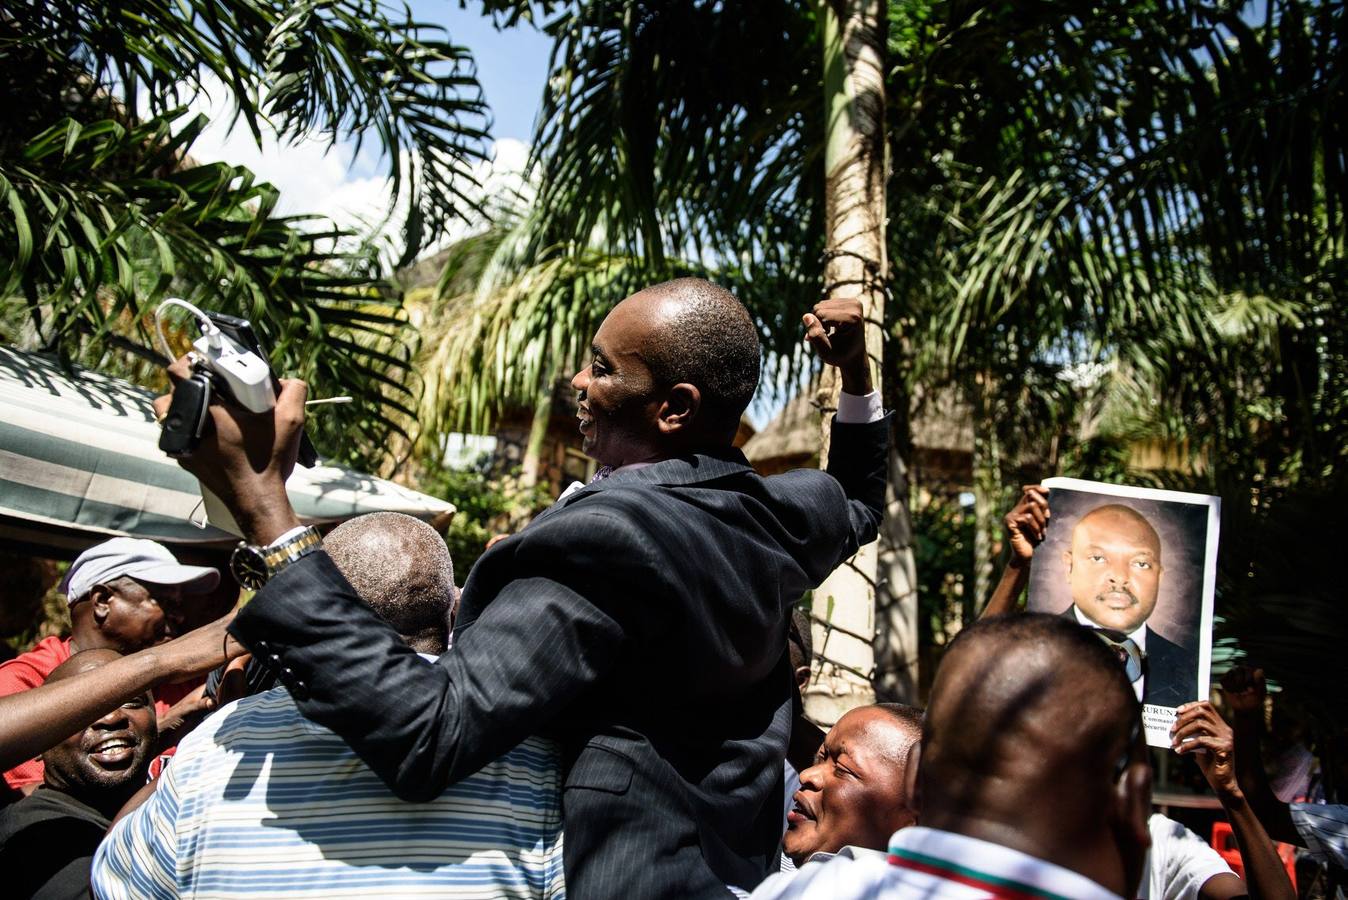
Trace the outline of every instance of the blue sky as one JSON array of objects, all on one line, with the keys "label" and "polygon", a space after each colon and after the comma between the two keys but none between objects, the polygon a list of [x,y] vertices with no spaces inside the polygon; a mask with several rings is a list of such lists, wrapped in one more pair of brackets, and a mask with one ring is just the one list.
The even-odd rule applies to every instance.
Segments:
[{"label": "blue sky", "polygon": [[530,142],[534,120],[546,79],[551,40],[533,25],[524,23],[512,29],[498,31],[487,17],[480,14],[481,2],[470,0],[466,9],[460,9],[458,0],[416,0],[410,4],[414,13],[419,19],[444,26],[454,42],[466,46],[471,50],[478,67],[478,76],[494,118],[493,136],[499,139],[512,139],[526,144]]}]

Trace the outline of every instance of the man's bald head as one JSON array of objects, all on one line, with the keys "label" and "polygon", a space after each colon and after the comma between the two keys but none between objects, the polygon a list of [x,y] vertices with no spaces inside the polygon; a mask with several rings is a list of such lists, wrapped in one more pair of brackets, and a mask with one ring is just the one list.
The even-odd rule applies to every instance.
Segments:
[{"label": "man's bald head", "polygon": [[457,598],[450,555],[443,539],[429,524],[400,513],[382,512],[359,516],[340,525],[324,538],[324,546],[335,564],[365,602],[418,652],[437,654],[444,652]]},{"label": "man's bald head", "polygon": [[732,434],[757,387],[760,367],[760,345],[758,333],[746,308],[727,290],[707,280],[689,277],[672,280],[648,287],[628,300],[651,305],[655,325],[641,351],[657,386],[665,387],[680,383],[694,384],[701,393],[704,414]]},{"label": "man's bald head", "polygon": [[1079,520],[1073,530],[1071,548],[1063,553],[1074,604],[1090,620],[1101,627],[1130,633],[1141,627],[1155,609],[1163,571],[1161,541],[1155,529],[1147,519],[1132,508],[1119,504],[1106,504],[1093,509]]},{"label": "man's bald head", "polygon": [[1091,631],[1055,616],[1029,614],[984,620],[964,630],[946,654],[934,684],[925,722],[917,778],[921,823],[996,842],[1078,871],[1123,894],[1134,889],[1147,839],[1146,820],[1150,796],[1149,770],[1139,751],[1140,706],[1117,658]]},{"label": "man's bald head", "polygon": [[118,651],[108,648],[95,648],[76,653],[55,668],[47,677],[44,683],[55,683],[73,677],[78,674],[98,668],[122,656]]},{"label": "man's bald head", "polygon": [[905,764],[911,746],[920,739],[925,715],[921,708],[899,703],[878,703],[868,708],[882,712],[887,720],[888,727],[877,730],[883,745],[880,749],[901,764]]},{"label": "man's bald head", "polygon": [[1132,508],[1121,504],[1106,504],[1093,509],[1081,518],[1074,529],[1074,534],[1084,527],[1100,527],[1127,533],[1141,544],[1153,552],[1159,561],[1161,554],[1161,543],[1158,533],[1147,518]]}]

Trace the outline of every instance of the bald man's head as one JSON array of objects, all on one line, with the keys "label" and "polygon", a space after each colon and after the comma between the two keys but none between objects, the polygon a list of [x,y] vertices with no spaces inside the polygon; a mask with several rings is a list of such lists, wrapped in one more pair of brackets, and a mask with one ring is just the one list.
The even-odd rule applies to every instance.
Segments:
[{"label": "bald man's head", "polygon": [[1081,518],[1073,530],[1071,548],[1063,553],[1074,604],[1090,620],[1101,627],[1129,633],[1141,627],[1152,613],[1157,601],[1163,569],[1161,539],[1148,520],[1132,508],[1118,504],[1107,504],[1094,509]]},{"label": "bald man's head", "polygon": [[400,513],[382,512],[359,516],[340,525],[324,538],[324,546],[331,558],[364,601],[418,652],[437,654],[444,653],[457,597],[451,560],[445,542],[430,525]]},{"label": "bald man's head", "polygon": [[1029,614],[984,620],[964,630],[946,653],[932,690],[920,752],[917,793],[921,823],[996,842],[1078,871],[1123,895],[1134,889],[1148,839],[1146,823],[1150,799],[1150,772],[1140,750],[1140,706],[1115,654],[1088,630],[1058,617]]},{"label": "bald man's head", "polygon": [[703,411],[732,436],[757,387],[760,367],[760,341],[748,310],[727,290],[703,278],[681,278],[648,287],[634,296],[655,301],[657,323],[641,349],[657,386],[668,386],[683,382],[695,384],[701,392]]}]

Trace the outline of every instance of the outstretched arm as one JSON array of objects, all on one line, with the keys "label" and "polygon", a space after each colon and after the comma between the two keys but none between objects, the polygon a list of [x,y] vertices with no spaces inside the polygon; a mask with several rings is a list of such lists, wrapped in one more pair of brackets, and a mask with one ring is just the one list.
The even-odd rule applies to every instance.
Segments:
[{"label": "outstretched arm", "polygon": [[243,652],[238,643],[228,639],[226,627],[235,614],[231,614],[167,643],[130,654],[92,671],[0,698],[0,769],[8,769],[40,754],[84,728],[130,698],[163,683],[182,681],[201,675]]},{"label": "outstretched arm", "polygon": [[1038,544],[1042,542],[1050,515],[1047,490],[1039,485],[1023,486],[1020,500],[1004,519],[1011,551],[1011,557],[979,618],[1015,612],[1018,600],[1028,583],[1033,555]]},{"label": "outstretched arm", "polygon": [[[542,728],[608,671],[632,635],[663,624],[645,605],[620,602],[648,587],[668,561],[642,561],[643,547],[630,538],[631,529],[596,503],[579,504],[564,517],[541,519],[514,539],[513,579],[456,632],[453,650],[430,665],[362,602],[325,552],[312,553],[281,572],[242,610],[230,630],[275,670],[305,716],[339,734],[396,795],[410,801],[427,801]],[[646,585],[625,582],[623,572],[641,572]],[[615,572],[614,557],[632,562]]]},{"label": "outstretched arm", "polygon": [[1237,779],[1247,801],[1269,834],[1276,840],[1303,846],[1304,842],[1295,828],[1288,805],[1277,798],[1269,784],[1261,762],[1260,748],[1266,692],[1263,670],[1241,666],[1232,668],[1222,679],[1222,689],[1232,713]]},{"label": "outstretched arm", "polygon": [[1174,748],[1179,754],[1194,754],[1201,770],[1227,812],[1244,864],[1249,896],[1255,900],[1292,900],[1296,896],[1271,839],[1248,803],[1237,779],[1234,740],[1231,729],[1207,700],[1181,706],[1171,733]]}]

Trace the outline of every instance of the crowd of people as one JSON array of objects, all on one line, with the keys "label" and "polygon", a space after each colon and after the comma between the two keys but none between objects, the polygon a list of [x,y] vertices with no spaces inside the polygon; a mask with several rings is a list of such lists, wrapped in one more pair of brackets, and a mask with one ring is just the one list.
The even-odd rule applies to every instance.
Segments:
[{"label": "crowd of people", "polygon": [[1194,758],[1232,825],[1244,877],[1185,826],[1152,812],[1152,766],[1142,734],[1142,690],[1115,642],[1075,617],[1018,612],[1016,601],[1050,518],[1044,492],[1032,486],[1006,519],[1013,559],[983,618],[962,631],[945,653],[925,708],[885,703],[849,710],[825,733],[805,720],[800,693],[811,673],[810,625],[794,604],[876,534],[884,502],[889,420],[872,385],[858,303],[827,300],[804,317],[806,341],[842,381],[826,468],[760,477],[731,443],[757,383],[761,352],[752,319],[732,295],[705,280],[683,279],[647,288],[618,304],[594,336],[591,362],[574,377],[584,449],[601,467],[518,533],[492,544],[457,590],[446,544],[428,524],[390,512],[356,517],[324,535],[299,523],[283,490],[302,433],[305,385],[284,381],[273,413],[258,416],[213,402],[209,439],[183,464],[226,504],[243,531],[261,589],[238,612],[186,631],[195,597],[220,586],[221,572],[181,564],[162,545],[113,538],[76,558],[64,583],[73,629],[0,666],[0,757],[8,792],[0,809],[0,860],[14,897],[565,897],[1289,898],[1296,894],[1273,840],[1297,844],[1330,866],[1348,865],[1348,818],[1343,807],[1279,802],[1259,765],[1265,696],[1262,672],[1234,669],[1222,683],[1231,726],[1206,698],[1181,704],[1171,735],[1175,753]]}]

